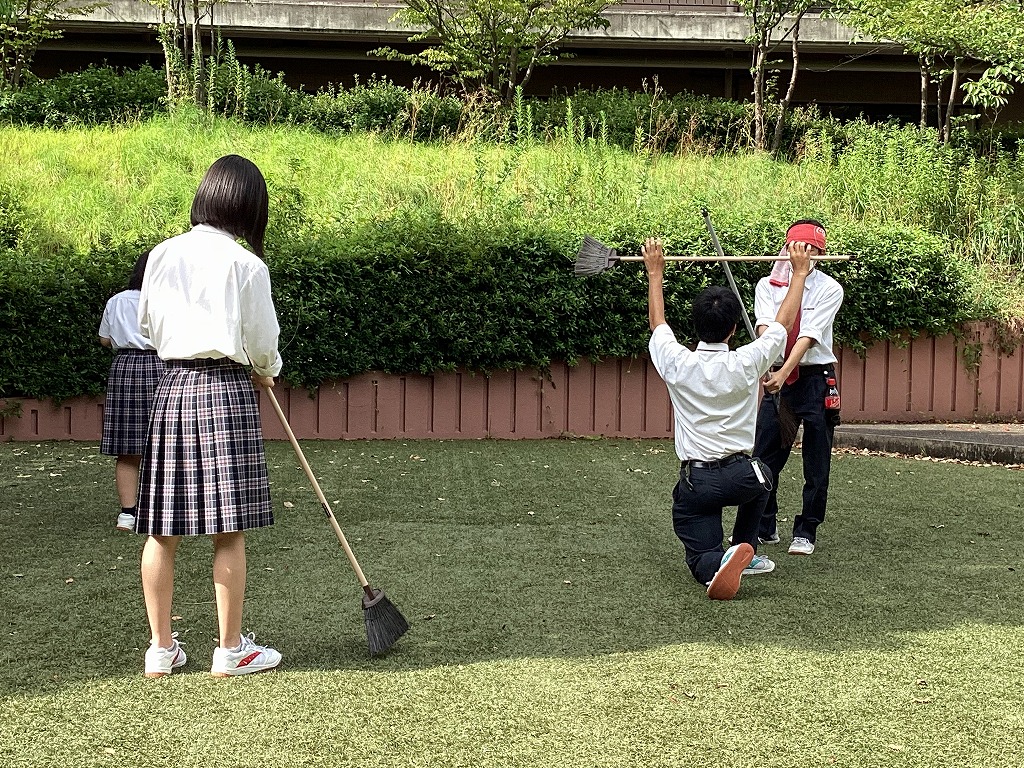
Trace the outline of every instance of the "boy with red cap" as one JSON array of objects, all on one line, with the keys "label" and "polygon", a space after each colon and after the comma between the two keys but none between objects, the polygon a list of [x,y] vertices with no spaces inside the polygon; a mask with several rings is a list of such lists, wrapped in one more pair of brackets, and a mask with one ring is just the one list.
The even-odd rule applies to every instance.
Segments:
[{"label": "boy with red cap", "polygon": [[[765,394],[758,413],[754,455],[768,465],[776,479],[761,520],[758,539],[762,543],[775,543],[780,540],[777,530],[778,507],[777,493],[782,471],[793,447],[781,437],[779,406],[790,411],[803,428],[802,448],[804,479],[801,513],[794,517],[792,542],[788,551],[791,555],[809,555],[814,553],[817,529],[825,517],[834,429],[838,422],[838,410],[826,407],[826,399],[836,379],[833,346],[833,323],[843,300],[843,289],[837,281],[814,268],[813,257],[826,252],[826,231],[818,220],[804,219],[793,223],[787,231],[786,244],[802,242],[812,246],[811,271],[805,282],[800,312],[787,340],[784,358],[764,380]],[[755,294],[756,333],[762,334],[774,318],[790,286],[790,261],[778,260],[770,276],[759,280]]]}]

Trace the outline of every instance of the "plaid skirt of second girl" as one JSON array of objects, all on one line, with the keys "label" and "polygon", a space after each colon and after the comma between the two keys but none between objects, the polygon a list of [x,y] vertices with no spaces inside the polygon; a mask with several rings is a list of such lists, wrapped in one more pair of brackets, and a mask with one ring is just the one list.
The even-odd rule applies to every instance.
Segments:
[{"label": "plaid skirt of second girl", "polygon": [[149,431],[149,440],[141,462],[136,533],[168,536],[201,535],[241,531],[274,524],[266,461],[254,385],[246,368],[228,359],[201,359],[197,360],[170,360],[156,391]]},{"label": "plaid skirt of second girl", "polygon": [[157,384],[164,371],[164,364],[154,350],[122,349],[115,353],[108,376],[104,408],[100,452],[105,455],[141,455],[145,446],[151,406]]}]

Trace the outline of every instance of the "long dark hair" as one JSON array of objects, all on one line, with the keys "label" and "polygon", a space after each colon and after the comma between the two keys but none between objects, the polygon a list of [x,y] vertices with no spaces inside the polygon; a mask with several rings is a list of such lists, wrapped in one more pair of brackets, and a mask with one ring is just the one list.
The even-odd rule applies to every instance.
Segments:
[{"label": "long dark hair", "polygon": [[213,163],[206,173],[198,188],[192,204],[190,217],[192,225],[205,224],[228,232],[236,237],[244,239],[261,259],[264,255],[264,238],[268,217],[268,195],[266,182],[258,167],[249,160],[238,155],[226,155]]},{"label": "long dark hair", "polygon": [[134,266],[127,285],[127,290],[141,290],[148,261],[151,251],[147,250],[139,256]]}]

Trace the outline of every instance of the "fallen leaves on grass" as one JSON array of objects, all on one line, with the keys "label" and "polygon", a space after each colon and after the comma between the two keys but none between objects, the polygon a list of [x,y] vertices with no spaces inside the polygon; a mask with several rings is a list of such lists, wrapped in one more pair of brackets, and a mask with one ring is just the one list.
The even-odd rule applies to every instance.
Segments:
[{"label": "fallen leaves on grass", "polygon": [[876,456],[935,463],[957,464],[967,466],[984,467],[1001,466],[1011,470],[1024,470],[1024,464],[1004,464],[996,462],[985,462],[974,460],[969,460],[905,454],[894,452],[855,448],[833,447],[834,455]]}]

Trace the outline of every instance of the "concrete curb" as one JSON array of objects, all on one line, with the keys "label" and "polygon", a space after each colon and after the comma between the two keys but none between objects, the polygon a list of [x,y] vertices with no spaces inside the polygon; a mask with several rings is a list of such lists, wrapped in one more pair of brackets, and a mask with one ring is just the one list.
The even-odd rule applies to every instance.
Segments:
[{"label": "concrete curb", "polygon": [[885,427],[841,426],[835,430],[835,447],[860,449],[972,461],[1006,464],[1024,464],[1024,440],[992,436],[982,432],[968,432],[936,428],[919,435],[910,430],[885,425]]}]

